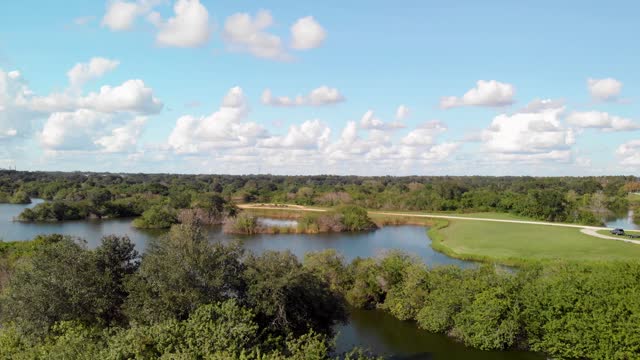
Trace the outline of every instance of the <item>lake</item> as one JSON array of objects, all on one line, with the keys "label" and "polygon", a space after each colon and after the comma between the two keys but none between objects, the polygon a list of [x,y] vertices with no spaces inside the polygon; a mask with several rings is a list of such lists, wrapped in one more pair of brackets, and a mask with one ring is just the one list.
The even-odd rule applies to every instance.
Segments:
[{"label": "lake", "polygon": [[[451,258],[432,249],[425,228],[420,226],[390,226],[369,232],[306,235],[302,234],[262,234],[251,236],[241,236],[224,234],[220,225],[207,228],[209,238],[214,241],[230,242],[239,239],[246,249],[259,253],[268,250],[289,250],[300,258],[307,252],[333,248],[341,253],[348,262],[357,257],[374,257],[392,249],[398,249],[417,256],[430,266],[453,265],[470,268],[475,263]],[[441,359],[445,360],[464,359],[495,360],[536,360],[545,358],[536,354],[521,352],[489,352],[470,349],[441,334],[435,334],[418,329],[414,322],[401,321],[381,311],[371,310],[352,310],[349,323],[338,328],[337,351],[343,351],[357,345],[369,349],[379,354],[389,356],[393,359]],[[139,250],[143,251],[148,241],[154,237],[163,235],[167,231],[149,231],[137,229],[131,226],[132,219],[90,220],[51,223],[25,223],[12,221],[24,208],[34,206],[43,200],[36,199],[33,204],[27,205],[0,204],[0,238],[5,241],[16,240],[29,240],[40,234],[50,234],[57,233],[79,237],[85,239],[89,247],[98,246],[101,236],[113,234],[129,236]],[[293,226],[292,222],[282,223],[270,219],[262,221],[281,226]]]}]

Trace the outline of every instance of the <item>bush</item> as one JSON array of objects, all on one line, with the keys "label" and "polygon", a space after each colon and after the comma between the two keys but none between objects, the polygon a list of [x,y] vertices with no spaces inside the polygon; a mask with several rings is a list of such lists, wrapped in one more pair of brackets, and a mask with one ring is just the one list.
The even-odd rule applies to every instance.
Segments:
[{"label": "bush", "polygon": [[377,227],[369,217],[366,209],[353,205],[345,205],[337,208],[335,211],[342,216],[342,223],[348,231],[361,231],[374,229]]},{"label": "bush", "polygon": [[10,200],[11,204],[30,204],[31,200],[28,194],[24,191],[19,190],[14,193]]},{"label": "bush", "polygon": [[229,218],[225,221],[224,228],[224,232],[228,233],[248,235],[256,234],[263,231],[264,229],[259,223],[257,217],[246,213],[242,213],[237,216],[233,218]]},{"label": "bush", "polygon": [[142,216],[133,221],[133,226],[139,228],[154,229],[169,228],[174,224],[178,223],[177,214],[175,210],[163,205],[156,205],[143,212]]}]

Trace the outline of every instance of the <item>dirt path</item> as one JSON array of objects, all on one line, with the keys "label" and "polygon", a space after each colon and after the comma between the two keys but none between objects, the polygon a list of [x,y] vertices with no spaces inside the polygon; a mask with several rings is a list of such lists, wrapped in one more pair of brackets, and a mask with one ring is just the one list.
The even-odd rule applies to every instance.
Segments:
[{"label": "dirt path", "polygon": [[[538,221],[495,219],[472,217],[466,217],[451,215],[427,214],[404,213],[398,212],[369,211],[370,214],[377,215],[397,216],[421,218],[435,218],[457,220],[482,221],[488,222],[509,223],[539,225],[561,227],[577,228],[584,234],[600,238],[620,241],[637,244],[640,244],[640,240],[634,240],[622,237],[617,237],[605,235],[597,233],[597,230],[609,230],[609,228],[574,224],[557,223]],[[274,204],[240,204],[239,207],[243,209],[256,209],[279,210],[307,211],[320,212],[324,212],[327,210],[310,208],[298,205],[277,206]]]},{"label": "dirt path", "polygon": [[600,238],[606,239],[610,239],[627,242],[629,243],[640,244],[640,240],[634,240],[627,238],[622,237],[624,236],[611,236],[598,233],[597,233],[596,229],[584,228],[580,230],[582,231],[581,232],[587,235],[594,236]]}]

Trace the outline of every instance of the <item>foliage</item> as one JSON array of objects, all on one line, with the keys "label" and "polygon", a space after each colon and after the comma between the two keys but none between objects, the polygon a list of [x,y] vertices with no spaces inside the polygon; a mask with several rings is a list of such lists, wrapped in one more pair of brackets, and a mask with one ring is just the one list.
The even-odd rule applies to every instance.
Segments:
[{"label": "foliage", "polygon": [[134,220],[133,225],[138,228],[154,229],[169,228],[174,224],[178,223],[177,214],[175,210],[163,205],[155,205],[146,210],[142,214],[142,216]]},{"label": "foliage", "polygon": [[166,319],[184,320],[200,305],[241,297],[244,285],[240,275],[244,270],[244,266],[241,262],[243,251],[238,245],[226,246],[219,243],[210,243],[201,228],[192,224],[174,225],[168,235],[152,240],[148,245],[139,271],[128,280],[127,287],[130,294],[125,305],[125,311],[131,319],[144,324],[158,323]]},{"label": "foliage", "polygon": [[246,261],[247,269],[245,276],[247,287],[247,297],[250,305],[257,312],[259,324],[270,329],[275,333],[285,334],[290,333],[299,336],[311,330],[330,335],[335,324],[346,320],[346,309],[342,297],[336,292],[331,290],[328,283],[300,264],[296,257],[289,252],[276,252],[268,251],[259,256],[250,255]]}]

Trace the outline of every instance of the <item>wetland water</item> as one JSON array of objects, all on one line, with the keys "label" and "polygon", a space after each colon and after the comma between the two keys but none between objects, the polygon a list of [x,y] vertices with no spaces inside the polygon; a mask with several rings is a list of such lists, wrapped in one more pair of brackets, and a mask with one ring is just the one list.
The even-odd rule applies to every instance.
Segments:
[{"label": "wetland water", "polygon": [[[389,356],[393,359],[440,359],[444,360],[465,359],[494,360],[514,360],[545,359],[539,355],[525,352],[488,352],[470,349],[443,335],[431,333],[418,329],[415,323],[398,320],[379,310],[353,310],[349,323],[338,328],[337,350],[341,351],[356,346],[367,348],[379,354]],[[268,250],[289,250],[301,258],[306,252],[334,248],[350,261],[356,257],[372,257],[391,249],[397,249],[413,254],[421,259],[430,266],[451,265],[470,267],[473,263],[451,258],[432,249],[424,227],[416,226],[388,226],[372,232],[306,235],[296,234],[261,234],[253,236],[236,236],[224,234],[220,225],[208,228],[210,240],[227,242],[239,239],[245,248],[258,253]],[[165,231],[146,231],[133,228],[129,219],[71,221],[55,223],[24,223],[12,221],[23,209],[42,201],[37,199],[34,204],[22,205],[0,204],[0,239],[5,241],[16,240],[28,240],[40,234],[48,234],[57,233],[84,238],[90,247],[98,246],[101,236],[113,234],[129,236],[141,252],[151,238],[162,235]],[[264,221],[274,225],[288,226],[272,219]]]}]

